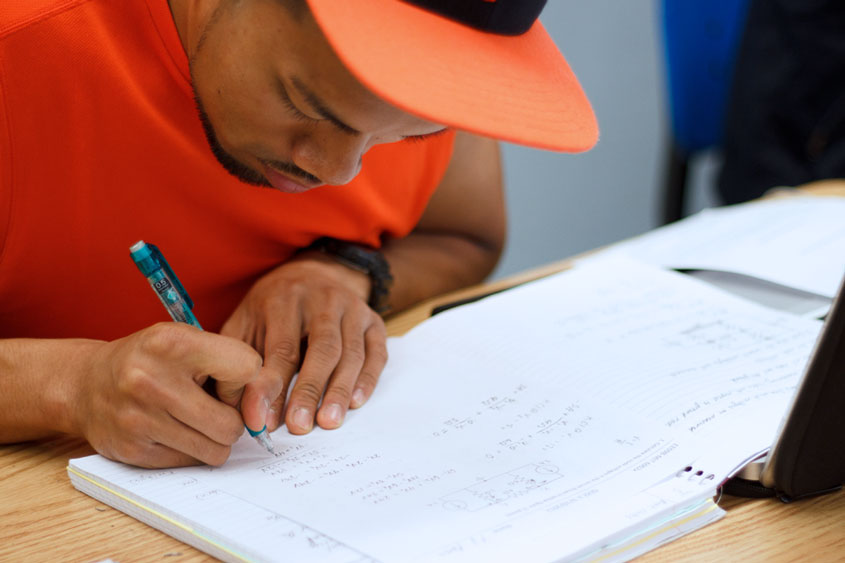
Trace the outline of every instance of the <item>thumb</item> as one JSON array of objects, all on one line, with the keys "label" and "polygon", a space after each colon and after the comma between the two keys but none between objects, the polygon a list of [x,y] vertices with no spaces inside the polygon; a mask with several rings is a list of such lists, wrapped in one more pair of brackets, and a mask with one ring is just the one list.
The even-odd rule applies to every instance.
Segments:
[{"label": "thumb", "polygon": [[274,421],[268,421],[268,413],[271,405],[280,395],[284,386],[284,381],[265,367],[261,371],[258,377],[244,388],[240,405],[242,416],[246,425],[250,430],[259,431],[263,429],[265,425],[272,428],[278,424]]}]

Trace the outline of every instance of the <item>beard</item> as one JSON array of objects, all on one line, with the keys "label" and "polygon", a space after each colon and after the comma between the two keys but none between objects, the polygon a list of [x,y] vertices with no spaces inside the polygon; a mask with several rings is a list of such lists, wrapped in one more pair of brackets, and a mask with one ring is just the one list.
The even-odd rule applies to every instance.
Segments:
[{"label": "beard", "polygon": [[252,185],[264,187],[272,187],[267,181],[262,174],[240,162],[223,148],[219,141],[211,123],[199,97],[195,95],[194,98],[198,115],[210,149],[216,159],[226,171],[241,181]]},{"label": "beard", "polygon": [[[242,163],[224,149],[220,143],[208,116],[199,97],[195,94],[194,98],[200,122],[210,149],[215,158],[227,172],[242,182],[256,186],[274,188],[263,175],[259,172]],[[259,158],[260,162],[297,178],[301,178],[309,183],[322,183],[319,178],[307,172],[294,164],[282,161],[263,159]]]}]

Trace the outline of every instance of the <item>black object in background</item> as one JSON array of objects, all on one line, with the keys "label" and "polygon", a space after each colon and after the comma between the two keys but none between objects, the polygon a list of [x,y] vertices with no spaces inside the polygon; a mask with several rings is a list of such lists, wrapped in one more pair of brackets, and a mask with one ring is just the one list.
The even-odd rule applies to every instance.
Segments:
[{"label": "black object in background", "polygon": [[718,190],[725,203],[737,203],[755,199],[774,186],[794,186],[822,179],[845,177],[845,3],[840,0],[752,0],[738,52],[728,101],[723,142],[723,165],[718,184]]}]

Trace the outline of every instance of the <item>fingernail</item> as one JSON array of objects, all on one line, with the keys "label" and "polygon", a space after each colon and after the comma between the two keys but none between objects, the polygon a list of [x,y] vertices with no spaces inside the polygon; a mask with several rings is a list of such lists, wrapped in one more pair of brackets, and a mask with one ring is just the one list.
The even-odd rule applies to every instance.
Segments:
[{"label": "fingernail", "polygon": [[351,402],[353,407],[356,408],[360,407],[366,400],[366,396],[363,389],[357,388],[353,393]]},{"label": "fingernail", "polygon": [[262,426],[266,426],[267,415],[269,406],[269,402],[266,398],[260,403],[259,407],[258,417],[262,422],[259,428],[253,429],[248,423],[246,427],[253,431],[258,431]]},{"label": "fingernail", "polygon": [[339,404],[332,404],[327,407],[325,415],[333,424],[338,425],[342,424],[343,416],[343,411]]},{"label": "fingernail", "polygon": [[310,430],[313,424],[313,417],[308,409],[300,407],[295,410],[293,417],[294,424],[302,429],[306,430]]}]

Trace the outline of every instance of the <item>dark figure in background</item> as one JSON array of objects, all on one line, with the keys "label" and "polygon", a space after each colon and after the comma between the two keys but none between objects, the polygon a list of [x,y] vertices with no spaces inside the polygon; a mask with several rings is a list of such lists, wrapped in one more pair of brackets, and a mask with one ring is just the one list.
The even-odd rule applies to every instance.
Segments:
[{"label": "dark figure in background", "polygon": [[726,204],[736,203],[756,198],[772,187],[797,185],[820,179],[845,177],[845,3],[840,0],[751,0],[746,29],[739,49],[734,80],[727,107],[724,147],[724,163],[717,188]]}]

